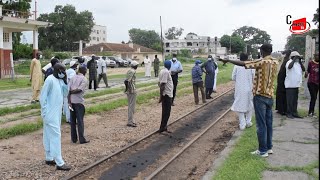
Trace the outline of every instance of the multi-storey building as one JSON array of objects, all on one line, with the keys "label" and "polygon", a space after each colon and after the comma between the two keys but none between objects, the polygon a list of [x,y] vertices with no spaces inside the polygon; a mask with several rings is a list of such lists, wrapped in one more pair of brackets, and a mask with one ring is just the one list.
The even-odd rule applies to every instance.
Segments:
[{"label": "multi-storey building", "polygon": [[184,39],[164,40],[164,50],[165,54],[176,53],[178,53],[180,50],[185,49],[189,50],[194,54],[211,54],[216,55],[223,56],[227,54],[227,48],[225,47],[221,47],[220,40],[221,39],[216,37],[212,38],[208,36],[199,36],[192,34],[188,34]]},{"label": "multi-storey building", "polygon": [[92,31],[90,35],[90,41],[85,45],[88,46],[89,46],[101,43],[106,43],[107,41],[107,30],[106,26],[96,25],[94,25],[92,29]]}]

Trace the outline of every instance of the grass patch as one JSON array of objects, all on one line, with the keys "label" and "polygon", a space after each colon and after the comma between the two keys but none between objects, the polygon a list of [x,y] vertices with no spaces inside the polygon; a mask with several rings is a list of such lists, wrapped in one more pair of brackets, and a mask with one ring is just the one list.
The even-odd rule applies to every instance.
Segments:
[{"label": "grass patch", "polygon": [[31,132],[33,132],[42,128],[43,124],[44,123],[40,120],[39,120],[35,123],[24,123],[18,124],[12,127],[6,128],[2,128],[0,132],[0,139],[5,139],[19,135],[22,135]]},{"label": "grass patch", "polygon": [[0,82],[0,90],[11,90],[19,88],[26,88],[31,86],[31,84],[30,79],[26,78],[16,78],[15,80],[7,79],[1,79]]},{"label": "grass patch", "polygon": [[314,172],[315,167],[316,168],[319,168],[319,160],[317,160],[307,165],[302,167],[292,166],[273,167],[268,166],[267,169],[267,170],[272,171],[295,171],[302,172],[314,177],[315,179],[319,179],[319,175]]},{"label": "grass patch", "polygon": [[9,107],[1,108],[0,109],[0,116],[2,116],[12,113],[21,112],[33,109],[38,109],[40,108],[40,104],[32,104],[30,105],[22,106],[18,106],[10,108]]},{"label": "grass patch", "polygon": [[257,149],[258,145],[255,128],[253,127],[245,130],[237,143],[236,143],[235,147],[221,167],[218,169],[217,174],[212,178],[215,180],[241,180],[245,179],[250,180],[261,179],[261,173],[265,170],[267,166],[267,162],[262,158],[258,156],[251,155],[249,151],[253,151]]},{"label": "grass patch", "polygon": [[[19,124],[9,128],[5,128],[1,129],[0,134],[0,139],[2,139],[16,136],[17,135],[25,134],[31,132],[41,129],[43,125],[43,122],[39,120],[38,122],[34,123],[25,123]],[[117,108],[122,107],[127,105],[127,98],[125,97],[113,101],[95,105],[90,107],[86,109],[86,114],[90,114],[97,113],[105,111],[109,111]],[[159,90],[157,89],[153,91],[143,94],[137,96],[136,104],[144,104],[150,102],[154,99],[159,97]],[[180,77],[180,80],[190,80],[190,83],[181,83],[178,87],[177,96],[181,96],[192,93],[190,76]],[[40,108],[40,104],[34,104],[36,105],[22,106],[14,108],[4,108],[0,109],[0,114],[10,113],[15,112],[20,112],[32,109]],[[225,67],[226,72],[218,76],[217,84],[222,84],[228,82],[231,78],[232,67]],[[64,115],[62,118],[62,123],[64,120]],[[19,109],[19,111],[16,110]]]}]

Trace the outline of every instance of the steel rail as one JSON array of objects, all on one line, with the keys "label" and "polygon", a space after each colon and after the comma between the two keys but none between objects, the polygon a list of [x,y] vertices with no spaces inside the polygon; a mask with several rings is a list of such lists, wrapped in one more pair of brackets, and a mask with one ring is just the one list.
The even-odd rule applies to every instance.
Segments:
[{"label": "steel rail", "polygon": [[[62,179],[65,180],[69,180],[81,175],[95,167],[100,164],[108,160],[130,148],[135,145],[148,138],[158,133],[158,130],[156,130],[152,132],[141,138],[130,144],[107,156],[102,158],[99,160],[83,168],[77,172],[74,173]],[[191,111],[186,114],[181,116],[177,119],[169,124],[167,125],[170,126],[178,122],[189,115],[193,113],[206,106],[207,106],[213,102],[217,99],[223,96],[233,90],[235,88],[230,88],[225,92],[214,98],[205,104],[202,105],[192,111]]]},{"label": "steel rail", "polygon": [[217,118],[217,120],[212,123],[199,134],[184,146],[179,152],[175,154],[172,158],[162,165],[151,174],[143,180],[150,180],[160,173],[163,170],[169,165],[176,159],[184,152],[194,143],[201,137],[210,129],[226,115],[231,109],[229,108],[228,110],[224,112],[221,116]]}]

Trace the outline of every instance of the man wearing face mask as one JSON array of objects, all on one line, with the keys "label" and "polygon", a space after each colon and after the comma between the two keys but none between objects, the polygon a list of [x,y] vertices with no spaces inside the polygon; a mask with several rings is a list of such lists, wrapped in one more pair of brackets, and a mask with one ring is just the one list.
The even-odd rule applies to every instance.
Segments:
[{"label": "man wearing face mask", "polygon": [[173,82],[174,87],[173,91],[172,104],[172,106],[176,105],[174,103],[174,101],[176,95],[176,91],[178,83],[178,74],[182,72],[183,70],[182,66],[180,62],[180,61],[177,60],[176,54],[173,54],[173,57],[171,61],[171,67],[170,69],[171,75]]},{"label": "man wearing face mask", "polygon": [[46,80],[46,78],[52,74],[53,74],[54,70],[54,68],[53,68],[55,64],[59,63],[59,59],[55,58],[51,59],[51,67],[48,68],[45,73],[45,77],[44,80]]},{"label": "man wearing face mask", "polygon": [[31,61],[30,70],[30,80],[32,84],[33,94],[31,103],[34,103],[39,102],[39,96],[41,88],[42,82],[41,65],[40,61],[38,60],[41,58],[41,54],[39,52],[36,54],[36,58],[35,58]]},{"label": "man wearing face mask", "polygon": [[215,76],[215,70],[217,67],[215,63],[214,64],[213,59],[211,55],[210,56],[209,54],[208,59],[201,67],[203,72],[206,74],[205,79],[206,95],[206,99],[212,99],[211,95],[213,91],[214,82]]},{"label": "man wearing face mask", "polygon": [[305,70],[305,68],[301,60],[302,59],[300,55],[297,51],[293,51],[290,55],[290,59],[287,62],[285,68],[286,66],[286,75],[284,83],[285,85],[286,90],[287,108],[287,117],[292,119],[295,118],[301,118],[303,117],[299,116],[297,111],[298,99],[299,87],[301,87],[302,81],[302,74]]},{"label": "man wearing face mask", "polygon": [[43,121],[43,141],[45,152],[45,163],[48,165],[56,165],[57,170],[62,170],[67,171],[71,169],[70,167],[66,165],[62,158],[61,151],[61,118],[63,102],[64,97],[66,97],[68,93],[67,78],[64,65],[58,63],[53,66],[54,70],[53,74],[49,76],[46,80],[42,89],[40,98],[41,110],[41,114]]},{"label": "man wearing face mask", "polygon": [[94,85],[94,90],[98,89],[97,88],[97,64],[95,55],[93,53],[91,60],[87,62],[87,67],[89,70],[89,89],[92,89],[92,80]]}]

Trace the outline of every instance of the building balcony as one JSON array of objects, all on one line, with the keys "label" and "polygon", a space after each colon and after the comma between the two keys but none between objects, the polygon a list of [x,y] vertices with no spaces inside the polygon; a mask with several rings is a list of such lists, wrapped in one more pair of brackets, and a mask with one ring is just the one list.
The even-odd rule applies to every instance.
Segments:
[{"label": "building balcony", "polygon": [[34,14],[33,14],[29,12],[18,11],[6,9],[2,9],[2,16],[11,17],[25,19],[34,19]]}]

